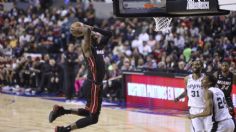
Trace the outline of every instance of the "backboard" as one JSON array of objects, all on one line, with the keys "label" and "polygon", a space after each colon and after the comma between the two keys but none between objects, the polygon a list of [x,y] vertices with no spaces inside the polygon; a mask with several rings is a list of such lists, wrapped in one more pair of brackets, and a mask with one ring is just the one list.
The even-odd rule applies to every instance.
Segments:
[{"label": "backboard", "polygon": [[228,11],[219,9],[218,0],[113,0],[113,2],[114,14],[118,17],[157,17],[161,16],[168,17],[192,16],[196,16],[201,15],[201,16],[206,15],[225,15],[231,13]]}]

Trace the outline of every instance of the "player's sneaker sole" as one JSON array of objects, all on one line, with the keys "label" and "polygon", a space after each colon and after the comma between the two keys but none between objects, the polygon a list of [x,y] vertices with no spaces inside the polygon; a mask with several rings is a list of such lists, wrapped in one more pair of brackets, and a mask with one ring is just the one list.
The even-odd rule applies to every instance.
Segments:
[{"label": "player's sneaker sole", "polygon": [[54,105],[53,110],[50,112],[49,117],[49,122],[51,123],[58,117],[62,115],[64,115],[59,113],[60,109],[63,109],[63,107],[56,105]]},{"label": "player's sneaker sole", "polygon": [[70,132],[67,130],[62,126],[63,127],[58,126],[55,128],[55,132]]}]

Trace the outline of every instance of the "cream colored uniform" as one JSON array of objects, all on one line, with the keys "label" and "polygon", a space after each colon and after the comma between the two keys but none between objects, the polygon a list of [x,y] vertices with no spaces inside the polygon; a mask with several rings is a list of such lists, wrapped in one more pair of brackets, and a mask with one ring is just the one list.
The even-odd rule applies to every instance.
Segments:
[{"label": "cream colored uniform", "polygon": [[[203,112],[205,107],[204,90],[202,87],[201,82],[204,77],[204,74],[201,74],[201,76],[199,79],[195,80],[193,78],[191,73],[188,77],[187,82],[187,87],[188,103],[189,108],[190,106],[189,113],[193,115]],[[208,116],[206,117],[200,117],[192,119],[191,118],[192,127],[192,131],[197,132],[202,132],[209,131],[212,127],[212,116]]]},{"label": "cream colored uniform", "polygon": [[214,123],[213,126],[212,130],[215,132],[233,132],[235,127],[234,123],[228,109],[224,94],[221,89],[214,87],[209,88],[209,89],[213,94],[213,118],[212,118]]}]

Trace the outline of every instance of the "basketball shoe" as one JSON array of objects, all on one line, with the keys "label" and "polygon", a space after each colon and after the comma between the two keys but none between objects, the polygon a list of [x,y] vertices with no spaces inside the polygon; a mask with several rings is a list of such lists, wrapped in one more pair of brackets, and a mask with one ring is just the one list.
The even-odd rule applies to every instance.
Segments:
[{"label": "basketball shoe", "polygon": [[61,126],[57,126],[55,129],[55,132],[70,132],[70,130],[69,130],[65,127]]},{"label": "basketball shoe", "polygon": [[53,110],[50,112],[49,117],[49,121],[50,123],[53,122],[56,118],[61,116],[65,114],[64,111],[65,111],[63,107],[62,106],[54,105]]}]

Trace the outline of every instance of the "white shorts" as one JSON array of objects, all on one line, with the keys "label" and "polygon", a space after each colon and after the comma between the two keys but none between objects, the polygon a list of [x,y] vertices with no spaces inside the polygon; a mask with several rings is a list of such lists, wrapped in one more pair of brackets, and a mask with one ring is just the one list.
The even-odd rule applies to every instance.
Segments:
[{"label": "white shorts", "polygon": [[[204,117],[200,117],[192,119],[191,118],[192,128],[191,126],[192,130],[190,131],[195,132],[210,132],[213,124],[212,119],[212,115]],[[203,112],[204,108],[200,108],[192,107],[189,109],[189,113],[192,114],[197,114]]]},{"label": "white shorts", "polygon": [[213,126],[212,131],[215,132],[234,132],[235,125],[233,119],[228,119],[226,120],[225,120],[213,123]]}]

